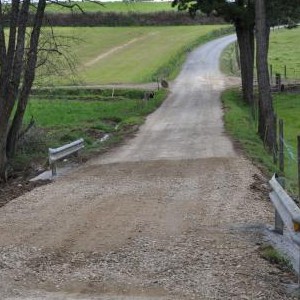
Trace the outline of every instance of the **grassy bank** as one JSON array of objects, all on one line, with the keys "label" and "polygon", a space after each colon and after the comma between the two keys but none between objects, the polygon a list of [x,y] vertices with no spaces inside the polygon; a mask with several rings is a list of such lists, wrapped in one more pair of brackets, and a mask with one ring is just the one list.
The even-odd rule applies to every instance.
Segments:
[{"label": "grassy bank", "polygon": [[260,139],[257,134],[257,123],[253,120],[249,106],[242,101],[240,92],[235,89],[231,89],[224,92],[222,96],[222,100],[225,108],[225,113],[224,118],[226,130],[230,133],[234,140],[238,141],[242,147],[253,161],[257,163],[262,164],[268,172],[272,173],[276,171],[276,168],[273,164],[272,158],[265,149]]},{"label": "grassy bank", "polygon": [[[50,147],[56,147],[72,141],[81,137],[85,139],[86,146],[85,155],[89,156],[93,152],[103,151],[108,147],[123,140],[127,136],[133,133],[144,120],[147,115],[155,110],[162,102],[166,96],[166,91],[162,90],[155,92],[154,98],[147,101],[142,100],[145,92],[134,90],[75,90],[45,90],[35,91],[30,100],[25,117],[25,123],[28,124],[32,118],[35,122],[35,125],[21,141],[21,147],[17,158],[14,165],[18,168],[23,167],[32,160],[44,162],[47,160],[47,149]],[[106,142],[101,142],[101,138],[105,137],[108,133],[110,137]]]},{"label": "grassy bank", "polygon": [[[226,130],[230,133],[234,140],[238,141],[249,157],[256,163],[262,166],[270,176],[275,172],[278,172],[278,167],[273,162],[273,157],[265,150],[262,142],[257,134],[257,124],[251,116],[249,107],[242,102],[240,93],[236,90],[229,90],[224,92],[222,98],[225,109],[225,115],[224,117]],[[274,105],[278,118],[282,118],[285,124],[284,129],[285,141],[286,145],[285,150],[285,167],[286,187],[292,194],[297,195],[298,191],[297,184],[296,139],[298,134],[300,134],[300,122],[299,118],[300,110],[299,95],[295,94],[288,94],[284,93],[282,94],[274,95]]]},{"label": "grassy bank", "polygon": [[220,61],[220,68],[223,73],[232,76],[240,76],[240,69],[237,57],[236,47],[236,43],[233,43],[226,47],[222,53]]},{"label": "grassy bank", "polygon": [[[60,70],[59,75],[48,73],[53,70],[46,65],[40,72],[37,83],[42,85],[57,84],[79,85],[84,84],[132,83],[138,83],[154,81],[157,77],[172,78],[179,72],[181,64],[189,51],[194,47],[224,33],[228,27],[220,25],[205,25],[203,26],[185,26],[151,27],[89,28],[54,28],[55,34],[60,37],[63,43],[68,44],[67,53],[71,52],[75,58],[77,69],[72,75],[68,72],[64,57],[57,56],[56,64]],[[75,41],[66,37],[76,37]]]},{"label": "grassy bank", "polygon": [[[274,166],[272,157],[264,150],[261,140],[257,137],[257,125],[250,116],[249,108],[243,104],[237,91],[229,90],[223,96],[224,105],[228,108],[225,117],[226,128],[231,133],[234,138],[238,140],[251,158],[266,168],[270,174],[273,172],[278,171],[276,166]],[[273,95],[274,102],[274,109],[279,119],[283,119],[285,124],[284,130],[285,140],[285,173],[287,189],[294,194],[298,193],[297,181],[296,144],[297,135],[300,134],[300,124],[299,115],[300,111],[299,94],[294,94],[282,93]],[[283,75],[284,64],[287,66],[288,78],[300,78],[299,58],[300,54],[298,47],[300,40],[300,28],[291,30],[285,29],[276,30],[271,33],[269,59],[269,63],[273,65],[273,74],[280,71]],[[221,59],[221,67],[223,72],[232,75],[237,75],[235,47],[232,43],[223,53]],[[293,71],[299,69],[299,74]]]}]

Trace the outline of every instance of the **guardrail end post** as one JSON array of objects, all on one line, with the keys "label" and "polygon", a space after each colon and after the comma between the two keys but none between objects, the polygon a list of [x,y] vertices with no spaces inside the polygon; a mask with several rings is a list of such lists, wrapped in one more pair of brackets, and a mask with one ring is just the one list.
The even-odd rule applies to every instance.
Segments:
[{"label": "guardrail end post", "polygon": [[277,211],[276,209],[275,211],[275,232],[279,234],[283,235],[284,224],[283,221],[280,216],[278,212]]},{"label": "guardrail end post", "polygon": [[57,169],[56,164],[54,161],[51,165],[52,175],[52,177],[57,175]]}]

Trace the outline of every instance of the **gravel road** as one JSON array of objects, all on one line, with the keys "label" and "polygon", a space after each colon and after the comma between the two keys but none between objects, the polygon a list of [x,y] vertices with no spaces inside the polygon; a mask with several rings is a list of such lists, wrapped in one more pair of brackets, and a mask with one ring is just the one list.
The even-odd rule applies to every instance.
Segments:
[{"label": "gravel road", "polygon": [[161,107],[149,117],[136,136],[124,145],[103,156],[88,162],[77,171],[49,185],[38,188],[11,202],[0,209],[0,299],[91,300],[95,299],[116,300],[267,299],[291,299],[286,293],[284,285],[294,279],[290,274],[281,271],[261,258],[259,251],[266,225],[272,222],[272,209],[267,197],[264,179],[260,172],[251,162],[235,151],[232,142],[224,133],[220,93],[231,82],[219,72],[218,59],[223,48],[235,39],[232,35],[211,42],[199,48],[190,54],[180,74],[171,87],[171,94]]}]

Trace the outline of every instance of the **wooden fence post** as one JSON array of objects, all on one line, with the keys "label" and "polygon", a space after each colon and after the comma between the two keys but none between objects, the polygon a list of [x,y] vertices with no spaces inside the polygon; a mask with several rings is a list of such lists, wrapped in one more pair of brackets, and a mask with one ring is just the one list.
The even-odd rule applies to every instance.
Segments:
[{"label": "wooden fence post", "polygon": [[283,121],[281,118],[279,121],[279,168],[282,174],[280,175],[283,175],[284,171],[284,138],[284,134],[283,130],[284,124],[283,126]]},{"label": "wooden fence post", "polygon": [[297,148],[298,152],[297,150],[298,154],[298,196],[300,200],[300,136],[298,136],[297,139]]},{"label": "wooden fence post", "polygon": [[285,80],[287,77],[287,67],[288,66],[284,65],[284,70]]},{"label": "wooden fence post", "polygon": [[278,90],[279,92],[281,88],[281,74],[280,73],[276,73],[275,78],[276,76],[276,86]]},{"label": "wooden fence post", "polygon": [[278,115],[274,114],[274,119],[275,129],[276,135],[275,140],[273,144],[273,162],[276,166],[277,165],[278,157],[278,151],[277,134],[277,116]]}]

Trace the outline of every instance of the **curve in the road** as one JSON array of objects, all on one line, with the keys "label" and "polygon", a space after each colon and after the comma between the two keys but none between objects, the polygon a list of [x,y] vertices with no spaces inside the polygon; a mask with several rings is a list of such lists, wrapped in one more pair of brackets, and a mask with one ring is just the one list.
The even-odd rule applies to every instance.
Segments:
[{"label": "curve in the road", "polygon": [[222,105],[221,107],[220,94],[225,87],[226,77],[220,72],[219,65],[219,58],[224,48],[236,39],[234,35],[230,35],[210,42],[198,48],[189,55],[179,75],[172,86],[170,95],[163,104],[157,111],[147,118],[146,122],[141,128],[137,136],[122,147],[103,157],[95,163],[106,163],[130,161],[143,161],[169,159],[173,160],[218,157],[231,157],[236,155],[231,142],[228,137],[224,134]]}]

